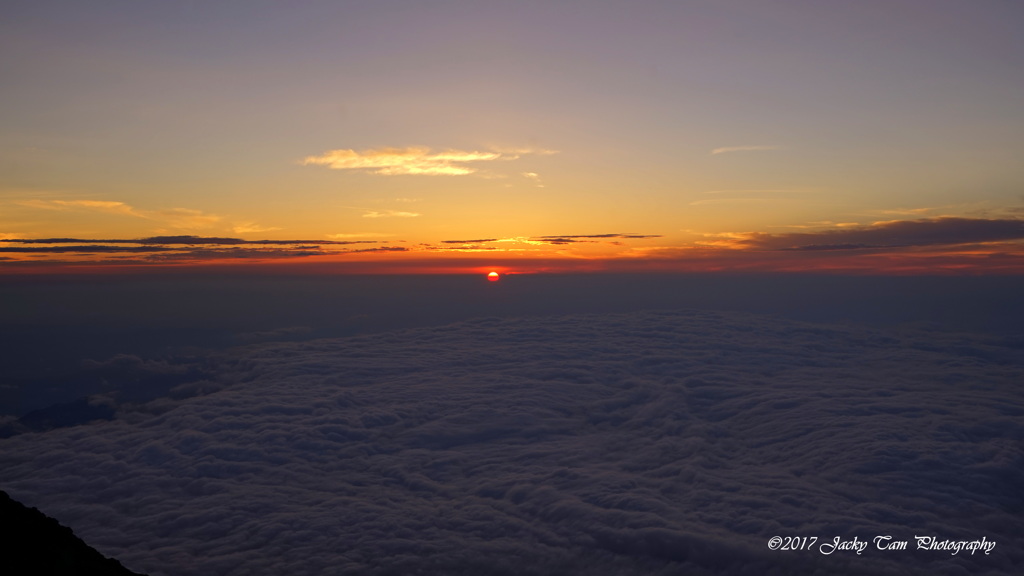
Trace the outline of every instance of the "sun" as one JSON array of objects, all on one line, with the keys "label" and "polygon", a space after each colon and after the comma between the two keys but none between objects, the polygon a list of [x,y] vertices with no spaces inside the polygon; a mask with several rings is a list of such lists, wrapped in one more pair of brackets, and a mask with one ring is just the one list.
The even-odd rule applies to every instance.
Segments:
[{"label": "sun", "polygon": [[494,282],[499,281],[500,277],[498,273],[494,271],[492,271],[487,274],[487,277],[488,281]]}]

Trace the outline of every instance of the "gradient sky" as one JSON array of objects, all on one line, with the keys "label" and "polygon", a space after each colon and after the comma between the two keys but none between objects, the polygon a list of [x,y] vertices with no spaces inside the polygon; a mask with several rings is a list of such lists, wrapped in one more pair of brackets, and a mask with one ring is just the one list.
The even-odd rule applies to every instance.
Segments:
[{"label": "gradient sky", "polygon": [[999,0],[873,0],[854,2],[797,0],[597,1],[267,1],[175,2],[15,0],[0,8],[0,251],[0,272],[48,269],[67,262],[98,270],[102,264],[296,263],[317,271],[761,270],[1024,273],[1024,34],[1024,4]]}]

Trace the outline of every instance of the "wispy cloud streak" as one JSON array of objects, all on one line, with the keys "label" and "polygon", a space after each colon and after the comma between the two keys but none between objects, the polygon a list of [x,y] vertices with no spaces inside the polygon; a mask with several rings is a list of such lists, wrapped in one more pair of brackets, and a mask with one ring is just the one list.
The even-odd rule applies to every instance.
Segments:
[{"label": "wispy cloud streak", "polygon": [[[187,236],[156,236],[146,238],[122,239],[43,238],[39,239],[8,238],[0,242],[0,253],[33,255],[71,258],[72,262],[106,264],[148,264],[164,262],[199,262],[213,260],[245,260],[300,258],[312,256],[326,256],[353,253],[406,251],[405,247],[379,246],[368,248],[347,248],[352,245],[378,244],[375,240],[246,240],[235,238]],[[66,263],[62,261],[45,260],[35,264]]]},{"label": "wispy cloud streak", "polygon": [[608,233],[604,234],[582,235],[551,235],[534,237],[530,240],[552,244],[568,244],[582,242],[593,242],[603,240],[626,239],[645,239],[662,237],[658,235],[630,234],[614,233]]},{"label": "wispy cloud streak", "polygon": [[532,151],[528,149],[519,149],[507,151],[470,151],[451,149],[434,153],[430,148],[417,146],[404,148],[387,147],[357,151],[353,149],[341,149],[331,150],[319,155],[306,157],[302,162],[303,165],[317,165],[336,170],[361,170],[380,175],[440,175],[455,176],[472,174],[477,170],[466,164],[502,160],[513,160],[523,155],[533,153],[549,154],[554,152],[548,151]]},{"label": "wispy cloud streak", "polygon": [[34,199],[18,201],[17,204],[27,207],[48,210],[63,210],[82,209],[114,214],[147,218],[147,214],[132,207],[124,202],[116,201],[81,200],[45,200]]},{"label": "wispy cloud streak", "polygon": [[362,217],[367,218],[412,218],[422,216],[418,213],[401,211],[388,210],[390,211],[370,211],[363,214]]},{"label": "wispy cloud streak", "polygon": [[744,145],[742,146],[733,146],[716,148],[711,150],[711,154],[715,155],[738,152],[759,151],[765,151],[780,150],[785,147],[774,145]]},{"label": "wispy cloud streak", "polygon": [[235,238],[213,237],[205,237],[186,235],[180,236],[158,236],[134,239],[94,239],[60,238],[25,239],[14,238],[4,240],[4,242],[27,244],[81,244],[85,243],[100,244],[128,244],[151,245],[282,245],[309,244],[334,244],[338,245],[364,243],[369,243],[373,241],[305,240],[247,240]]},{"label": "wispy cloud streak", "polygon": [[51,200],[31,199],[15,202],[19,205],[36,209],[61,211],[76,210],[83,210],[138,218],[156,221],[172,228],[183,229],[197,229],[208,228],[223,220],[221,216],[187,208],[171,208],[156,210],[143,210],[119,201],[87,200]]}]

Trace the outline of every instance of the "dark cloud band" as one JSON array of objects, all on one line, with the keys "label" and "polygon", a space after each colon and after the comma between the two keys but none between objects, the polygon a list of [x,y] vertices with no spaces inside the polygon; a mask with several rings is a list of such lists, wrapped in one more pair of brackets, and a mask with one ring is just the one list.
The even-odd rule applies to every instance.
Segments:
[{"label": "dark cloud band", "polygon": [[750,234],[741,243],[742,247],[759,250],[787,250],[800,251],[886,249],[922,246],[955,245],[990,242],[1024,240],[1024,220],[1008,219],[939,218],[927,220],[885,222],[866,227],[810,233],[772,234]]}]

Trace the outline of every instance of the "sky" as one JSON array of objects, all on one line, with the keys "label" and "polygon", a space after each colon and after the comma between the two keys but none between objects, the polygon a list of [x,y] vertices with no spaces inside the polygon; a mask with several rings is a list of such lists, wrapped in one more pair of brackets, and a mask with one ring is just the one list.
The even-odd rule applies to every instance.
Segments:
[{"label": "sky", "polygon": [[1024,100],[1024,6],[1000,0],[870,0],[857,3],[801,0],[491,2],[487,1],[91,2],[12,0],[0,8],[0,257],[0,273],[196,268],[330,273],[652,271],[789,271],[872,274],[1019,274],[1024,272]]}]

